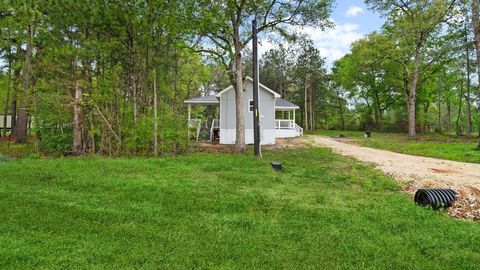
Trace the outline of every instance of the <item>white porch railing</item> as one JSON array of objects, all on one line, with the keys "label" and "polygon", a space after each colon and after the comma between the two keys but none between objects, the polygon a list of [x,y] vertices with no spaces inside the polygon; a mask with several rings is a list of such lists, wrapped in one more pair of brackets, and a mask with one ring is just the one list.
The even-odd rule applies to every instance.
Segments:
[{"label": "white porch railing", "polygon": [[295,129],[295,124],[294,120],[276,119],[275,122],[275,128],[278,129]]},{"label": "white porch railing", "polygon": [[294,125],[295,127],[296,132],[301,136],[303,136],[303,128],[299,126],[299,125],[295,123]]},{"label": "white porch railing", "polygon": [[198,126],[199,124],[200,126],[201,120],[202,119],[190,119],[188,125],[189,123],[189,128],[197,128]]},{"label": "white porch railing", "polygon": [[212,123],[212,127],[215,128],[220,128],[220,123],[219,119],[213,119]]},{"label": "white porch railing", "polygon": [[215,129],[219,129],[220,128],[220,124],[219,119],[214,119],[213,118],[212,123],[210,130],[210,141],[213,141],[214,131]]},{"label": "white porch railing", "polygon": [[303,136],[303,128],[296,124],[294,120],[278,119],[276,119],[275,122],[275,129],[286,130],[295,130],[296,136]]}]

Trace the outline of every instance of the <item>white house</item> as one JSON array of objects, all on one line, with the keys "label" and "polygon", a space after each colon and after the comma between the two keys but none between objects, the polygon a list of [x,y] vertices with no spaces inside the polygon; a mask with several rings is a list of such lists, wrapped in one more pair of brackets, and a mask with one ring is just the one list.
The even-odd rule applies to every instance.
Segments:
[{"label": "white house", "polygon": [[[5,129],[8,131],[12,129],[12,116],[10,115],[6,115],[0,114],[0,131],[2,131]],[[33,128],[31,127],[35,125],[35,121],[34,116],[29,116],[28,118],[27,127],[28,129]]]},{"label": "white house", "polygon": [[[0,115],[0,129],[2,129],[6,128],[7,130],[11,129],[11,123],[12,125],[11,121],[12,119],[11,115]],[[6,120],[6,124],[4,128],[4,123]]]},{"label": "white house", "polygon": [[[196,128],[196,135],[197,141],[202,132],[202,128],[207,130],[209,134],[209,141],[219,137],[221,144],[234,144],[236,135],[236,118],[235,95],[233,85],[219,92],[214,96],[210,96],[194,98],[184,101],[189,106],[189,128]],[[275,144],[275,138],[281,138],[294,137],[303,135],[303,129],[295,123],[295,112],[299,107],[281,98],[280,94],[259,83],[260,136],[262,145]],[[244,82],[244,96],[245,138],[247,144],[253,144],[253,78],[247,77]],[[191,107],[192,105],[219,106],[219,119],[191,119]]]}]

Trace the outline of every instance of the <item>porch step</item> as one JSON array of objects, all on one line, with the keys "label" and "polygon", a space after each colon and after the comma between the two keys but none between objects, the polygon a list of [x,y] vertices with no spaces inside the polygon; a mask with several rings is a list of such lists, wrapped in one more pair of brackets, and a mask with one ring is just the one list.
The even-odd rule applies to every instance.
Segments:
[{"label": "porch step", "polygon": [[297,124],[295,122],[294,127],[296,131],[297,135],[298,136],[303,136],[303,128],[302,128]]}]

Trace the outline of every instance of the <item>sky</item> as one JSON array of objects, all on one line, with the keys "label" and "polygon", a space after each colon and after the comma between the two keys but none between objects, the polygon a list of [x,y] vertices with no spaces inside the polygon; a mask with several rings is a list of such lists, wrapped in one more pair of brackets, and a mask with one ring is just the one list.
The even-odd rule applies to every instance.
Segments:
[{"label": "sky", "polygon": [[[350,45],[355,41],[367,34],[380,29],[385,20],[377,13],[370,11],[366,6],[362,0],[336,0],[331,18],[335,24],[333,27],[324,31],[309,27],[302,30],[305,33],[309,34],[314,43],[319,50],[321,55],[325,57],[328,68],[332,67],[334,61],[339,59],[350,51]],[[267,40],[261,40],[259,48],[259,56],[268,50],[277,46]],[[0,66],[4,64],[0,58]]]},{"label": "sky", "polygon": [[[326,59],[327,66],[330,68],[335,60],[339,59],[350,51],[350,45],[355,41],[361,38],[367,34],[380,29],[385,20],[378,14],[369,10],[362,0],[337,0],[332,14],[331,18],[335,24],[332,28],[322,31],[311,27],[305,28],[301,31],[308,34],[313,41],[316,47],[320,50],[320,54]],[[276,46],[265,40],[258,52],[262,53]]]}]

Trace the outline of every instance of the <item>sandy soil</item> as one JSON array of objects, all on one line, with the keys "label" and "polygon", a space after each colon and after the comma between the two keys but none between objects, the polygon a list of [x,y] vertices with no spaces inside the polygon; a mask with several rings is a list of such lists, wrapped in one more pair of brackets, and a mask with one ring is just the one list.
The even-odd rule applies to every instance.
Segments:
[{"label": "sandy soil", "polygon": [[331,148],[334,152],[344,156],[351,157],[364,162],[371,163],[379,169],[396,180],[401,182],[404,190],[411,194],[420,188],[452,188],[458,192],[457,201],[449,211],[452,216],[477,220],[480,220],[480,164],[467,163],[424,157],[396,153],[389,151],[376,149],[354,145],[345,142],[344,139],[337,139],[319,136],[311,136],[305,138],[317,145]]},{"label": "sandy soil", "polygon": [[[223,145],[219,144],[218,140],[213,142],[196,142],[194,145],[194,151],[202,151],[216,153],[231,153],[234,149],[234,145]],[[305,140],[298,138],[276,138],[276,145],[266,145],[262,146],[262,149],[279,149],[300,148],[307,147],[307,143]]]}]

